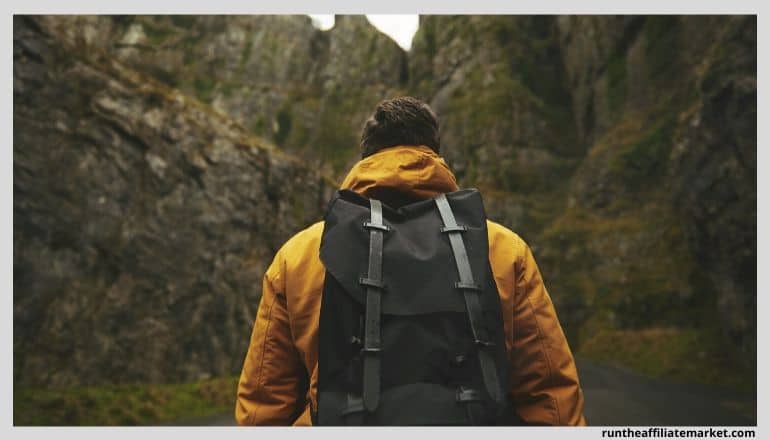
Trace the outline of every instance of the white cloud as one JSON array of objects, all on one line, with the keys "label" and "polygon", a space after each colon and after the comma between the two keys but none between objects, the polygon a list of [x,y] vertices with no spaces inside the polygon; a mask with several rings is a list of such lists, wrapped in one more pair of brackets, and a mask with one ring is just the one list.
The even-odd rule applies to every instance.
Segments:
[{"label": "white cloud", "polygon": [[[382,32],[388,35],[392,38],[403,48],[408,51],[411,46],[412,39],[418,28],[419,24],[419,15],[415,14],[409,15],[403,15],[388,14],[384,15],[366,15],[369,22]],[[327,30],[334,26],[334,15],[326,15],[316,14],[310,16],[315,26],[320,29]]]}]

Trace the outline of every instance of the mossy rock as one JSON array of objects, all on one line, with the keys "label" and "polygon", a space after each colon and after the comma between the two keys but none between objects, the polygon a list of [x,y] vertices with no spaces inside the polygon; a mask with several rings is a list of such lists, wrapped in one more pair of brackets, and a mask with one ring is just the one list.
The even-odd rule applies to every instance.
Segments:
[{"label": "mossy rock", "polygon": [[693,382],[741,391],[751,391],[756,389],[755,376],[749,371],[735,372],[733,362],[725,358],[721,345],[725,342],[714,332],[704,329],[669,327],[654,327],[636,330],[623,330],[601,329],[592,334],[580,347],[578,354],[591,359],[633,369],[653,377],[662,377],[671,378],[681,382]]},{"label": "mossy rock", "polygon": [[235,402],[237,377],[227,377],[180,384],[145,384],[111,385],[52,389],[21,387],[14,387],[14,426],[105,426],[128,425],[151,425],[218,415],[231,411]]}]

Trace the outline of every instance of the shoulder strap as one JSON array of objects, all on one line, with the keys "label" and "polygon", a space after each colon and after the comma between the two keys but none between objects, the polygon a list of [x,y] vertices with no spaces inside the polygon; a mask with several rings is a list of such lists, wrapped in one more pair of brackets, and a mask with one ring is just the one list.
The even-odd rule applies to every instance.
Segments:
[{"label": "shoulder strap", "polygon": [[455,287],[463,292],[471,330],[478,352],[484,383],[490,397],[496,402],[500,402],[504,398],[500,394],[500,386],[492,350],[494,344],[490,340],[483,325],[483,313],[478,295],[482,292],[481,287],[475,284],[466,248],[461,234],[466,231],[466,227],[457,224],[450,205],[444,193],[434,199],[444,224],[440,231],[448,235],[459,276],[459,282],[455,283]]},{"label": "shoulder strap", "polygon": [[380,391],[380,360],[381,338],[380,326],[381,312],[381,293],[385,290],[382,281],[383,240],[383,232],[390,230],[383,222],[382,205],[379,200],[371,199],[371,221],[365,222],[363,226],[370,231],[368,274],[360,278],[359,283],[366,287],[366,297],[363,354],[363,384],[362,393],[363,405],[369,413],[375,411],[379,403]]}]

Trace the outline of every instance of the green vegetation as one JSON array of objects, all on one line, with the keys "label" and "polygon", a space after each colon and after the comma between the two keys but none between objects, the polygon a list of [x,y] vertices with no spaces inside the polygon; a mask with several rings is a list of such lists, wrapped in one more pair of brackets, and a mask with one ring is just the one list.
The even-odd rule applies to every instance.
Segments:
[{"label": "green vegetation", "polygon": [[[566,76],[557,33],[550,18],[472,17],[425,17],[409,59],[414,74],[411,92],[422,91],[430,101],[440,80],[448,95],[440,97],[445,142],[455,148],[443,150],[457,158],[460,184],[479,186],[497,219],[518,232],[533,248],[574,350],[582,356],[627,367],[651,375],[746,390],[755,389],[755,377],[746,361],[731,353],[730,343],[719,332],[716,289],[691,248],[693,223],[683,219],[670,195],[688,183],[672,176],[671,153],[674,141],[688,135],[681,112],[701,110],[703,93],[722,93],[723,88],[708,84],[724,81],[736,68],[750,76],[757,62],[735,57],[733,45],[750,45],[750,30],[736,25],[726,29],[702,65],[690,66],[688,59],[703,55],[688,48],[680,17],[652,16],[643,19],[640,34],[629,32],[633,39],[600,55],[606,63],[604,84],[606,101],[590,114],[585,145],[576,140],[571,97],[584,86]],[[232,411],[234,378],[188,384],[104,386],[54,390],[22,388],[14,392],[15,423],[94,425],[159,423]],[[281,149],[300,154],[304,164],[330,166],[338,177],[355,157],[360,124],[357,116],[371,109],[382,93],[397,94],[393,89],[357,87],[344,81],[325,86],[294,83],[289,81],[272,91],[270,83],[258,83],[264,92],[286,93],[282,105],[248,124],[255,134],[273,139]],[[216,74],[223,62],[200,66],[202,40],[223,29],[225,19],[210,29],[197,25],[193,16],[170,16],[175,27],[148,21],[144,29],[151,44],[168,44],[178,31],[187,79],[184,85],[203,101],[210,102],[215,92],[229,97],[255,80],[246,74],[255,67],[252,37],[236,53],[243,82],[219,79]],[[159,98],[173,100],[176,92],[109,62],[101,69],[156,90]],[[363,35],[355,40],[366,49],[361,71],[376,71],[383,58],[375,37]],[[262,64],[278,66],[283,40],[274,38],[260,44]],[[199,101],[185,98],[184,105],[193,106],[222,121],[224,117]],[[290,206],[291,219],[304,218],[304,199],[295,198]],[[162,69],[143,70],[173,87],[178,82]],[[742,138],[746,132],[740,126],[714,132]],[[266,149],[273,148],[254,136],[248,143]],[[727,96],[724,105],[743,105]],[[692,70],[706,70],[697,82]],[[183,36],[180,28],[201,29]],[[607,33],[599,28],[597,38]]]},{"label": "green vegetation", "polygon": [[619,330],[603,329],[598,331],[582,345],[579,353],[587,357],[619,366],[628,367],[653,377],[666,377],[685,382],[695,382],[749,392],[756,389],[756,376],[749,371],[736,372],[733,364],[722,355],[721,339],[710,331],[687,328],[659,327],[635,330]]},{"label": "green vegetation", "polygon": [[292,126],[291,109],[287,106],[283,106],[278,112],[276,118],[278,125],[278,129],[274,136],[274,142],[280,146],[284,144],[284,142],[289,134]]},{"label": "green vegetation", "polygon": [[[681,221],[668,200],[667,168],[679,111],[692,101],[687,89],[662,96],[658,107],[642,112],[622,112],[629,85],[625,53],[618,53],[607,65],[608,105],[618,120],[606,137],[598,140],[584,164],[597,166],[569,182],[561,176],[573,175],[577,162],[569,158],[578,148],[571,144],[572,134],[563,129],[572,125],[558,72],[544,72],[537,57],[518,56],[514,72],[503,68],[469,70],[462,86],[455,90],[448,104],[449,126],[460,127],[462,157],[466,164],[460,179],[482,187],[488,206],[507,204],[516,206],[514,227],[533,247],[573,347],[581,355],[621,364],[654,376],[698,380],[715,383],[718,377],[732,375],[733,362],[719,355],[725,351],[715,340],[699,330],[707,318],[700,311],[713,309],[713,296],[707,287],[693,284],[693,280],[705,279],[692,259]],[[479,154],[477,145],[494,145],[500,138],[516,147],[530,148],[540,153],[532,156],[497,156],[492,164]],[[549,52],[549,28],[532,23],[538,37],[527,40],[537,48],[525,53],[541,54]],[[524,50],[508,42],[516,31],[499,22],[490,28],[499,42],[515,52]],[[655,336],[659,327],[671,338],[640,358],[634,356]],[[680,372],[676,364],[689,356],[708,356],[704,361],[692,362]],[[619,335],[627,339],[640,338],[635,345],[628,343],[629,352],[612,356],[625,341]],[[558,130],[532,131],[533,121],[540,121]],[[723,385],[746,388],[746,383],[721,381]],[[578,191],[569,186],[575,184],[586,185]]]},{"label": "green vegetation", "polygon": [[610,160],[608,165],[612,171],[616,173],[626,188],[632,191],[642,191],[645,185],[656,182],[664,176],[666,172],[667,159],[672,147],[672,137],[675,126],[673,119],[663,118],[645,132],[641,133],[638,140],[627,145],[620,146],[619,154]]},{"label": "green vegetation", "polygon": [[266,124],[264,118],[260,117],[258,117],[255,121],[252,128],[252,132],[257,135],[264,136],[264,133],[266,129]]},{"label": "green vegetation", "polygon": [[168,38],[174,34],[173,28],[151,20],[143,20],[142,25],[144,32],[147,37],[150,44],[154,46],[161,46]]},{"label": "green vegetation", "polygon": [[607,95],[609,109],[614,112],[620,111],[626,99],[627,87],[627,83],[626,79],[627,73],[626,60],[624,56],[620,55],[616,55],[610,59],[607,65],[607,82],[608,86]]},{"label": "green vegetation", "polygon": [[206,103],[210,103],[214,96],[212,96],[217,84],[213,78],[205,76],[196,76],[193,81],[193,85],[197,98]]},{"label": "green vegetation", "polygon": [[311,141],[313,147],[317,148],[318,153],[324,160],[332,165],[335,174],[343,173],[350,158],[354,156],[359,144],[357,133],[352,129],[351,116],[359,110],[360,103],[370,101],[362,96],[363,92],[357,93],[342,86],[337,86],[324,97],[324,104],[320,109],[317,130]]},{"label": "green vegetation", "polygon": [[149,384],[112,385],[50,389],[22,387],[14,387],[14,426],[71,426],[152,425],[206,417],[232,412],[234,407],[237,377],[226,377],[190,383],[153,385]]},{"label": "green vegetation", "polygon": [[552,222],[555,217],[564,210],[566,192],[563,185],[557,187],[551,191],[526,193],[513,190],[505,191],[498,187],[482,185],[473,185],[480,190],[483,195],[485,204],[491,212],[490,216],[491,220],[506,223],[506,212],[495,213],[495,208],[513,206],[520,210],[517,223],[510,226],[526,241],[530,241],[534,244],[538,243],[544,228]]},{"label": "green vegetation", "polygon": [[252,54],[253,44],[254,40],[253,36],[248,36],[243,46],[239,62],[239,71],[243,72]]},{"label": "green vegetation", "polygon": [[648,64],[647,68],[651,74],[652,79],[666,75],[673,72],[679,72],[677,62],[680,58],[677,54],[681,47],[680,40],[682,29],[679,17],[670,15],[656,15],[647,18],[642,31],[645,38],[645,45],[646,59]]},{"label": "green vegetation", "polygon": [[170,15],[169,17],[174,25],[188,30],[192,28],[196,24],[198,20],[198,16],[194,15]]},{"label": "green vegetation", "polygon": [[755,376],[750,366],[736,355],[713,323],[718,320],[714,289],[703,270],[692,258],[683,223],[668,200],[668,189],[664,178],[675,126],[673,118],[665,116],[655,121],[642,131],[635,127],[619,130],[619,137],[610,138],[610,148],[596,151],[607,163],[607,174],[601,180],[612,182],[605,189],[610,195],[594,194],[610,201],[599,208],[592,206],[596,201],[589,197],[566,210],[532,241],[542,250],[537,257],[559,310],[565,312],[565,330],[576,353],[584,357],[621,366],[652,376],[746,391],[755,389]]},{"label": "green vegetation", "polygon": [[435,55],[437,51],[437,31],[435,21],[432,17],[429,16],[424,18],[418,31],[422,36],[424,43],[424,49],[425,55],[428,59],[432,59]]}]

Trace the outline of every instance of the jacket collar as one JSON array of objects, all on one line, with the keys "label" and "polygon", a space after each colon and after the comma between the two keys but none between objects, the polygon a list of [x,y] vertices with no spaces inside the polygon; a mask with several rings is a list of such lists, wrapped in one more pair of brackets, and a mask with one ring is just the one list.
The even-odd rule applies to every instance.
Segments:
[{"label": "jacket collar", "polygon": [[376,198],[385,193],[398,193],[410,199],[429,199],[441,193],[453,192],[459,189],[454,175],[444,160],[427,146],[394,146],[382,150],[359,161],[350,171],[341,185],[341,189],[348,189],[370,198]]}]

